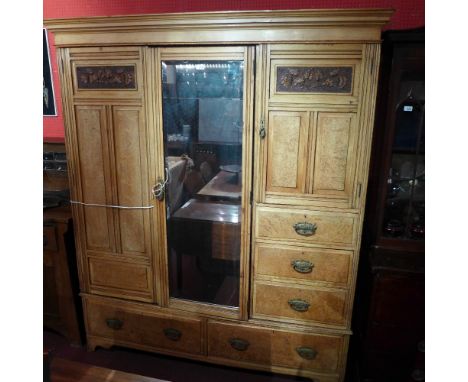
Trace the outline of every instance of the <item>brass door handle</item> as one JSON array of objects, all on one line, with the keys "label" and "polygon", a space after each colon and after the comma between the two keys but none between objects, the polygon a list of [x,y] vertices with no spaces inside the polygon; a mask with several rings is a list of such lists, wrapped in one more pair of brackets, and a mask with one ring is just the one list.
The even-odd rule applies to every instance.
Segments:
[{"label": "brass door handle", "polygon": [[290,299],[289,301],[288,299],[288,303],[292,309],[299,312],[303,312],[308,311],[308,309],[310,305],[308,302],[300,299]]},{"label": "brass door handle", "polygon": [[266,137],[266,130],[264,124],[265,124],[263,118],[260,122],[260,126],[259,133],[260,138],[263,139]]},{"label": "brass door handle", "polygon": [[305,260],[293,260],[291,263],[292,266],[294,270],[300,273],[310,273],[312,270],[314,266],[314,264],[309,261]]},{"label": "brass door handle", "polygon": [[117,319],[106,319],[106,323],[108,327],[115,330],[119,330],[123,326],[123,322],[121,320]]},{"label": "brass door handle", "polygon": [[179,330],[172,328],[167,328],[163,330],[165,336],[171,340],[173,341],[177,341],[181,339],[182,334]]},{"label": "brass door handle", "polygon": [[166,179],[164,180],[159,179],[159,182],[153,186],[151,190],[152,196],[158,200],[158,201],[162,201],[164,199],[166,190],[166,186],[170,181],[170,173],[168,169],[169,168],[165,168]]},{"label": "brass door handle", "polygon": [[297,234],[304,236],[309,236],[314,235],[317,229],[317,225],[314,223],[303,222],[299,222],[295,224],[294,223],[293,227]]},{"label": "brass door handle", "polygon": [[299,356],[307,360],[311,360],[315,359],[318,353],[315,349],[307,347],[299,347],[295,349]]},{"label": "brass door handle", "polygon": [[232,348],[239,351],[246,351],[250,344],[248,341],[238,338],[232,338],[228,340]]}]

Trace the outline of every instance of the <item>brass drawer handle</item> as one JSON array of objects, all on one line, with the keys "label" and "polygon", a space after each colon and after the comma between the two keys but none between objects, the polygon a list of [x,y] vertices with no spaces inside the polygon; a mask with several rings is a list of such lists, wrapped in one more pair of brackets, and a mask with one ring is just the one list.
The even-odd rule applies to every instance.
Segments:
[{"label": "brass drawer handle", "polygon": [[292,300],[288,300],[288,303],[292,309],[297,311],[299,312],[303,312],[308,311],[308,309],[310,305],[308,302],[300,299],[290,299]]},{"label": "brass drawer handle", "polygon": [[232,348],[239,351],[246,351],[250,344],[248,341],[238,338],[232,338],[228,340]]},{"label": "brass drawer handle", "polygon": [[311,360],[315,359],[318,353],[315,349],[307,347],[299,347],[295,349],[299,356],[307,360]]},{"label": "brass drawer handle", "polygon": [[297,234],[304,236],[309,236],[314,235],[317,229],[317,225],[314,223],[303,222],[299,222],[295,224],[294,224],[293,228],[294,228]]},{"label": "brass drawer handle", "polygon": [[314,266],[314,264],[309,261],[305,260],[293,260],[291,263],[292,266],[294,270],[300,273],[310,273],[312,270]]},{"label": "brass drawer handle", "polygon": [[117,319],[106,319],[106,323],[108,327],[115,330],[119,330],[123,326],[123,322],[121,320]]},{"label": "brass drawer handle", "polygon": [[167,328],[163,330],[165,336],[171,340],[173,341],[177,341],[181,339],[182,334],[179,330],[172,328]]}]

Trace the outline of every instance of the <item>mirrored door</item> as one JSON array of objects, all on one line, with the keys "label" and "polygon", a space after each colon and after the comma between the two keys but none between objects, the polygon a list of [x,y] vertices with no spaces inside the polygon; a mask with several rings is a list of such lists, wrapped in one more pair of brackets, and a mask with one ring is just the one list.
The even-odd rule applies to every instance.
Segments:
[{"label": "mirrored door", "polygon": [[164,197],[166,222],[166,244],[170,298],[231,307],[239,307],[241,296],[241,268],[245,250],[243,246],[243,223],[248,217],[243,214],[248,175],[246,170],[246,119],[250,115],[246,110],[246,91],[247,87],[246,70],[247,48],[211,48],[162,48],[160,57],[163,142],[165,173]]}]

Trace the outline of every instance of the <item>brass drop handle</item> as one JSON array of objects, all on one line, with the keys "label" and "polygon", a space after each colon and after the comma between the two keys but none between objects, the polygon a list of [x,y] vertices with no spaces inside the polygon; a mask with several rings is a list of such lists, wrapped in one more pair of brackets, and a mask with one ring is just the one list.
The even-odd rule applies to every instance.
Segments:
[{"label": "brass drop handle", "polygon": [[294,270],[300,273],[310,273],[312,270],[314,266],[314,264],[309,261],[305,260],[293,260],[291,263],[292,266]]},{"label": "brass drop handle", "polygon": [[163,331],[165,336],[169,339],[173,341],[177,341],[181,339],[182,334],[179,330],[172,328],[165,328]]},{"label": "brass drop handle", "polygon": [[295,224],[294,223],[293,227],[297,234],[304,236],[309,236],[314,235],[317,229],[317,225],[314,223],[303,222],[299,222]]},{"label": "brass drop handle", "polygon": [[307,347],[299,347],[295,349],[299,356],[307,360],[311,360],[315,359],[318,353],[315,349]]},{"label": "brass drop handle", "polygon": [[290,299],[289,301],[288,299],[288,303],[292,309],[299,312],[303,312],[308,311],[308,309],[310,305],[308,302],[300,299]]},{"label": "brass drop handle", "polygon": [[246,351],[250,344],[248,341],[238,338],[232,338],[228,340],[232,348],[239,351]]},{"label": "brass drop handle", "polygon": [[123,323],[121,320],[117,319],[106,319],[106,323],[108,327],[112,329],[117,330],[121,329],[123,325]]}]

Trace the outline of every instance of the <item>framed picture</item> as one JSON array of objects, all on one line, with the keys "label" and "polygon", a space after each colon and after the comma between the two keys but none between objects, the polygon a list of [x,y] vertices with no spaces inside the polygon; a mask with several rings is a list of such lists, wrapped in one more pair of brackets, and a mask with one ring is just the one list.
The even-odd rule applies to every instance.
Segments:
[{"label": "framed picture", "polygon": [[55,100],[52,79],[52,74],[50,62],[49,47],[48,45],[47,32],[45,28],[43,28],[43,116],[57,116],[56,109]]}]

